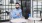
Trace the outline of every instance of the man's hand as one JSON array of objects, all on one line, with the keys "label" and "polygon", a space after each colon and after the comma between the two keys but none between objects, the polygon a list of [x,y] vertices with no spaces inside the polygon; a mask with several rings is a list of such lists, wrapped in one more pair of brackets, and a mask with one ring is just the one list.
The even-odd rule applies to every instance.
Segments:
[{"label": "man's hand", "polygon": [[19,12],[17,15],[18,16],[20,16]]}]

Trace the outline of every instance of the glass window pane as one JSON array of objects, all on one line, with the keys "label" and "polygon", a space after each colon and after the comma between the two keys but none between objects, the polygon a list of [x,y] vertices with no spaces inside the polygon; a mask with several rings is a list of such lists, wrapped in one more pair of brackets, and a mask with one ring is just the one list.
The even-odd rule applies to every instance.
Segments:
[{"label": "glass window pane", "polygon": [[8,6],[5,7],[8,8]]},{"label": "glass window pane", "polygon": [[1,20],[5,20],[5,16],[1,16]]},{"label": "glass window pane", "polygon": [[5,10],[1,10],[1,12],[5,12]]},{"label": "glass window pane", "polygon": [[41,6],[38,6],[38,8],[41,8]]},{"label": "glass window pane", "polygon": [[37,9],[40,11],[41,11],[41,9]]},{"label": "glass window pane", "polygon": [[3,5],[5,5],[5,0],[3,0]]},{"label": "glass window pane", "polygon": [[37,8],[37,6],[33,6],[33,8]]},{"label": "glass window pane", "polygon": [[39,0],[38,5],[41,5],[41,2]]},{"label": "glass window pane", "polygon": [[35,15],[37,12],[34,12]]},{"label": "glass window pane", "polygon": [[3,6],[3,9],[5,9],[5,6]]},{"label": "glass window pane", "polygon": [[12,8],[15,8],[15,6],[12,6]]},{"label": "glass window pane", "polygon": [[11,11],[11,7],[13,6],[9,6],[9,13]]},{"label": "glass window pane", "polygon": [[12,6],[9,6],[10,9]]},{"label": "glass window pane", "polygon": [[36,10],[38,9],[33,9],[33,11]]},{"label": "glass window pane", "polygon": [[10,10],[6,10],[4,11],[8,11]]},{"label": "glass window pane", "polygon": [[8,1],[8,0],[5,1],[6,3],[7,6],[9,2]]},{"label": "glass window pane", "polygon": [[35,18],[37,14],[33,14],[34,19]]},{"label": "glass window pane", "polygon": [[6,20],[9,20],[9,16],[10,15],[6,16]]},{"label": "glass window pane", "polygon": [[38,4],[37,3],[36,1],[33,1],[33,6]]},{"label": "glass window pane", "polygon": [[1,12],[6,12],[3,10],[1,10]]}]

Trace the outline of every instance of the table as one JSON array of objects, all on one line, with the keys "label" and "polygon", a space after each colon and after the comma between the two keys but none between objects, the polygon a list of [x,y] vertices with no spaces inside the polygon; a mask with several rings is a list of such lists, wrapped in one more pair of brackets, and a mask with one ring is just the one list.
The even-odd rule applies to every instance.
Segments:
[{"label": "table", "polygon": [[41,20],[41,18],[29,18],[27,19],[34,20],[34,23],[35,23],[36,20]]},{"label": "table", "polygon": [[18,23],[22,22],[26,22],[27,21],[23,18],[17,18],[19,19],[15,19],[9,20],[14,23],[14,22]]}]

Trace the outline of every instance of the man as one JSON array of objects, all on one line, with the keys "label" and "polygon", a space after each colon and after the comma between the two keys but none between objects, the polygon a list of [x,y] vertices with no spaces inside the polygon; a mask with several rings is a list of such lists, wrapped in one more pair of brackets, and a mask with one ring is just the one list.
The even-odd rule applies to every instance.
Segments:
[{"label": "man", "polygon": [[29,18],[30,10],[31,9],[27,8],[26,11],[25,19],[28,19]]},{"label": "man", "polygon": [[21,18],[22,16],[22,10],[20,8],[20,4],[18,3],[16,3],[16,9],[15,9],[10,12],[10,15],[11,19]]}]

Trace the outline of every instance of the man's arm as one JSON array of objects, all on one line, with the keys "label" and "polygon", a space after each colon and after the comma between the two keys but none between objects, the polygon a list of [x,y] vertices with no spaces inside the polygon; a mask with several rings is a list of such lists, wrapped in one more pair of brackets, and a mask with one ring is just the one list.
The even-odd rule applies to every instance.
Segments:
[{"label": "man's arm", "polygon": [[16,18],[17,16],[15,12],[13,11],[11,11],[10,14],[10,19]]},{"label": "man's arm", "polygon": [[20,15],[22,18],[22,9]]},{"label": "man's arm", "polygon": [[9,15],[10,15],[10,19],[13,19],[12,15],[13,17],[12,10]]}]

